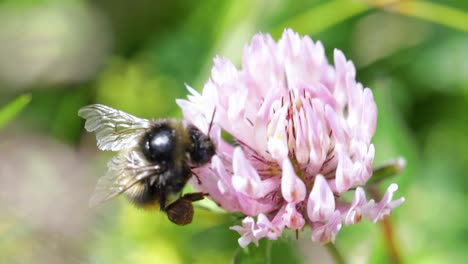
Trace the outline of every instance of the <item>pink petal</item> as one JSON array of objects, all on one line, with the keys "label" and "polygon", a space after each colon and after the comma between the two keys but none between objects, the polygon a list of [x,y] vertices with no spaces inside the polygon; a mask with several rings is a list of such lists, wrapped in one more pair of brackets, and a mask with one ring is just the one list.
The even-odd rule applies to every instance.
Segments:
[{"label": "pink petal", "polygon": [[268,128],[268,150],[272,157],[279,162],[280,162],[287,157],[289,149],[288,150],[288,145],[286,132],[287,122],[286,118],[288,109],[289,106],[287,104],[280,109],[279,109],[273,117]]},{"label": "pink petal", "polygon": [[369,88],[365,88],[363,95],[363,110],[362,117],[360,123],[362,126],[363,139],[368,143],[370,142],[374,134],[376,129],[377,119],[377,115],[378,111],[373,96],[372,92]]},{"label": "pink petal", "polygon": [[214,65],[211,72],[211,76],[214,82],[219,85],[222,85],[231,83],[238,78],[238,72],[236,68],[233,63],[229,60],[218,56],[214,58]]},{"label": "pink petal", "polygon": [[282,217],[283,223],[288,227],[292,229],[300,229],[304,226],[305,222],[304,218],[303,218],[302,214],[297,211],[295,203],[288,203],[286,206],[285,211]]},{"label": "pink petal", "polygon": [[283,161],[282,168],[283,172],[282,173],[281,188],[282,194],[285,200],[289,202],[293,202],[296,203],[300,202],[304,200],[306,195],[306,187],[302,180],[295,174],[294,169],[288,158]]},{"label": "pink petal", "polygon": [[235,190],[248,196],[254,198],[259,198],[264,196],[262,185],[262,182],[256,170],[245,157],[243,152],[240,147],[236,147],[234,151],[233,158],[233,169],[232,184]]},{"label": "pink petal", "polygon": [[328,105],[326,105],[325,108],[325,115],[334,137],[335,138],[337,143],[345,143],[347,142],[349,137],[347,136],[345,128],[341,118],[339,118],[339,117],[335,111]]},{"label": "pink petal", "polygon": [[322,221],[326,221],[333,213],[335,209],[335,199],[333,194],[327,182],[323,176],[319,174],[315,179],[314,185],[308,199],[307,208],[307,212],[310,220],[314,222]]},{"label": "pink petal", "polygon": [[244,111],[247,98],[248,94],[248,90],[244,87],[238,89],[235,93],[231,94],[228,101],[229,102],[228,115],[229,120],[234,121],[238,121],[238,120]]},{"label": "pink petal", "polygon": [[390,214],[392,210],[402,204],[405,200],[404,196],[397,200],[393,201],[392,200],[394,192],[396,192],[398,188],[398,184],[392,183],[388,188],[380,202],[373,207],[373,208],[369,210],[368,216],[374,223],[379,220],[383,219],[386,216]]},{"label": "pink petal", "polygon": [[259,214],[257,220],[257,224],[262,230],[266,231],[265,235],[268,239],[272,240],[276,240],[279,236],[281,236],[284,226],[282,225],[276,225],[272,222],[263,214]]},{"label": "pink petal", "polygon": [[366,205],[367,203],[366,196],[364,190],[360,187],[356,188],[356,189],[353,201],[347,213],[346,214],[344,221],[346,225],[349,225],[359,223],[362,218],[362,207]]},{"label": "pink petal", "polygon": [[326,243],[330,242],[330,240],[333,244],[335,241],[336,236],[340,229],[341,229],[342,225],[341,221],[342,221],[340,213],[337,211],[335,211],[326,224],[319,224],[314,226],[312,230],[312,235],[311,239],[317,242]]},{"label": "pink petal", "polygon": [[243,248],[247,246],[252,242],[256,245],[258,246],[258,243],[259,239],[263,237],[262,231],[263,231],[256,226],[255,221],[252,217],[246,217],[242,222],[242,226],[236,226],[230,227],[230,229],[238,232],[241,236],[238,240],[239,245]]},{"label": "pink petal", "polygon": [[336,189],[339,193],[342,193],[348,191],[349,189],[353,184],[353,168],[354,170],[353,164],[350,158],[346,153],[342,153],[342,151],[336,153],[339,155],[338,160],[338,164],[337,166],[335,179]]}]

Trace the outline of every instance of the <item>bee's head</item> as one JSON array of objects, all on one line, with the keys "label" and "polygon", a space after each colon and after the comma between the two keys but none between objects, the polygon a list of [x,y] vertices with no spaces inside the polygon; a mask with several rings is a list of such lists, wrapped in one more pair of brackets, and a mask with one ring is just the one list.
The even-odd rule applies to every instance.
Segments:
[{"label": "bee's head", "polygon": [[202,166],[210,161],[212,157],[215,153],[215,147],[213,142],[208,136],[203,133],[197,128],[191,125],[188,127],[189,137],[190,135],[191,145],[189,150],[190,160],[194,166],[198,167]]}]

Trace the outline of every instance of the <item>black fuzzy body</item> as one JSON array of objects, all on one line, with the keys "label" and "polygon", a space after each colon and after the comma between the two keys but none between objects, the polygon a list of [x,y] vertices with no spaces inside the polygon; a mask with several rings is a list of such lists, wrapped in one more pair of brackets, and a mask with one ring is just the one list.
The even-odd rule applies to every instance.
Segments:
[{"label": "black fuzzy body", "polygon": [[126,191],[125,194],[130,201],[139,207],[158,207],[165,212],[168,205],[175,201],[181,196],[182,190],[192,175],[191,168],[199,167],[204,165],[210,161],[215,152],[214,145],[210,138],[204,134],[198,129],[192,125],[187,125],[180,121],[172,119],[163,119],[155,121],[153,126],[145,132],[137,147],[144,157],[146,165],[151,166],[157,165],[160,169],[154,171],[152,175],[138,182]]}]

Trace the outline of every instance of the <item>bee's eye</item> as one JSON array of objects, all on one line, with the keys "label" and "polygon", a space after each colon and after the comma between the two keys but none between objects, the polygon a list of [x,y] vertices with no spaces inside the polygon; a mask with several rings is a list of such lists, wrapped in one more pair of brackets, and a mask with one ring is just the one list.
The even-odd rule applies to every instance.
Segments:
[{"label": "bee's eye", "polygon": [[176,145],[176,140],[175,131],[168,127],[160,127],[150,132],[145,138],[143,146],[143,152],[147,158],[153,161],[168,161],[172,159],[172,155]]}]

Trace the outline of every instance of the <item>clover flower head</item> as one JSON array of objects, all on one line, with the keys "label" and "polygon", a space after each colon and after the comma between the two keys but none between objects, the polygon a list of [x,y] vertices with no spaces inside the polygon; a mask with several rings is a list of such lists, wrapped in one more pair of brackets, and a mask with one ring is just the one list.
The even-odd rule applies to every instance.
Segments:
[{"label": "clover flower head", "polygon": [[[326,58],[323,45],[306,36],[302,37],[288,28],[277,43],[267,34],[257,34],[245,48],[240,70],[227,59],[216,56],[210,77],[201,94],[189,87],[190,94],[187,100],[177,100],[187,120],[207,132],[213,115],[211,135],[217,147],[217,154],[212,158],[211,166],[197,169],[201,184],[193,183],[196,188],[209,194],[210,198],[227,211],[241,212],[246,216],[241,225],[231,228],[240,233],[239,244],[244,247],[262,238],[277,239],[285,228],[300,230],[309,225],[312,231],[312,240],[324,243],[334,240],[342,225],[357,224],[363,217],[375,221],[381,219],[403,202],[404,198],[393,200],[393,195],[397,188],[396,184],[390,185],[381,201],[367,200],[363,187],[372,175],[372,166],[375,150],[371,140],[376,129],[377,110],[372,91],[356,81],[356,70],[352,62],[347,60],[341,51],[335,49],[333,66]],[[235,145],[229,143],[221,137],[221,129],[230,134],[235,139]],[[342,198],[346,192],[354,192],[354,199],[350,202]]]}]

